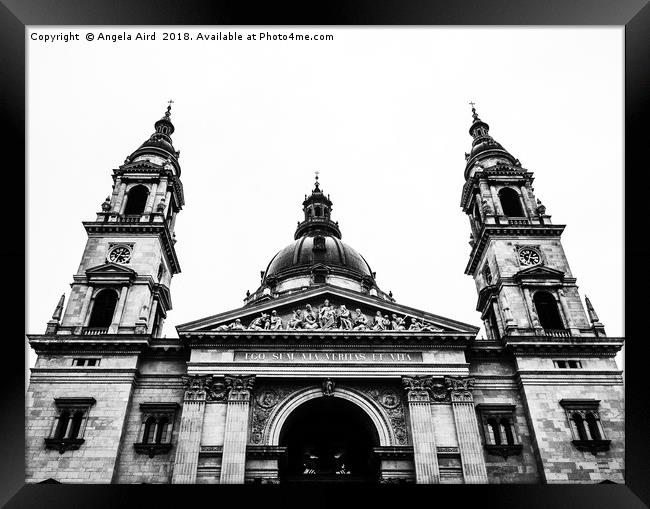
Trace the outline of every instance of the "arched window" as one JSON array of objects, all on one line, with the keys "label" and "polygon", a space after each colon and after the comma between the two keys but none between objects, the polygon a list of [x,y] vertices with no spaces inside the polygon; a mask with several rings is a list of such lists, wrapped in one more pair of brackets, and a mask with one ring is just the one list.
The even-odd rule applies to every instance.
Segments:
[{"label": "arched window", "polygon": [[79,410],[74,413],[72,420],[70,432],[68,438],[73,439],[77,438],[80,434],[81,426],[83,421],[84,415],[84,411]]},{"label": "arched window", "polygon": [[584,425],[584,421],[580,413],[574,413],[572,416],[572,420],[574,421],[579,440],[584,440],[582,441],[588,440]]},{"label": "arched window", "polygon": [[158,425],[156,435],[156,443],[169,443],[169,420],[165,417],[163,417],[158,421]]},{"label": "arched window", "polygon": [[492,443],[496,445],[500,445],[502,443],[500,430],[499,425],[496,419],[494,418],[488,420],[488,427],[492,439]]},{"label": "arched window", "polygon": [[125,215],[139,215],[144,212],[149,192],[148,188],[143,185],[137,185],[130,189],[127,196],[127,200],[124,212]]},{"label": "arched window", "polygon": [[551,294],[545,291],[537,291],[534,296],[533,299],[541,326],[545,329],[565,329],[555,298]]},{"label": "arched window", "polygon": [[320,206],[316,206],[315,209],[315,216],[317,217],[321,217],[322,213],[322,210]]},{"label": "arched window", "polygon": [[54,436],[55,439],[61,439],[65,438],[65,434],[67,430],[70,418],[70,413],[66,410],[61,412],[59,417],[56,429]]},{"label": "arched window", "polygon": [[587,413],[585,420],[589,430],[590,435],[592,440],[601,440],[601,436],[596,417],[591,413]]},{"label": "arched window", "polygon": [[522,217],[524,214],[518,194],[513,188],[504,187],[498,193],[504,214],[507,216],[516,217]]},{"label": "arched window", "polygon": [[155,439],[156,425],[156,419],[152,416],[145,421],[145,425],[144,429],[142,443],[154,443]]},{"label": "arched window", "polygon": [[[474,202],[473,213],[475,221],[479,224],[482,222],[479,207],[478,201]],[[477,196],[477,200],[478,200],[478,194]]]},{"label": "arched window", "polygon": [[312,215],[312,209],[310,208],[307,209],[308,217],[311,217]]},{"label": "arched window", "polygon": [[506,418],[502,418],[501,421],[501,425],[505,435],[505,439],[507,444],[509,445],[513,445],[516,443],[515,442],[510,421]]},{"label": "arched window", "polygon": [[106,289],[100,291],[96,296],[88,326],[90,327],[105,328],[110,326],[112,322],[118,298],[116,290]]}]

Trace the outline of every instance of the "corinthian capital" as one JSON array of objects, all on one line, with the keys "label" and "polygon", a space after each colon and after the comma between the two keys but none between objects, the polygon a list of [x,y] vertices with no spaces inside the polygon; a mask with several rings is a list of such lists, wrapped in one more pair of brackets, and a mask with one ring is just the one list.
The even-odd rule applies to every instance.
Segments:
[{"label": "corinthian capital", "polygon": [[402,378],[403,386],[407,394],[407,398],[409,402],[426,402],[430,401],[430,390],[433,386],[433,376],[424,376],[406,377],[406,376]]},{"label": "corinthian capital", "polygon": [[475,378],[465,377],[459,378],[445,377],[445,383],[449,391],[452,402],[469,402],[473,401],[473,397],[472,392],[475,380]]},{"label": "corinthian capital", "polygon": [[254,375],[246,376],[242,375],[234,376],[227,375],[224,377],[226,386],[229,392],[228,395],[228,401],[250,401],[251,392],[253,388],[255,377]]},{"label": "corinthian capital", "polygon": [[206,392],[212,381],[212,375],[182,375],[182,381],[185,391],[184,400],[205,400],[206,396]]}]

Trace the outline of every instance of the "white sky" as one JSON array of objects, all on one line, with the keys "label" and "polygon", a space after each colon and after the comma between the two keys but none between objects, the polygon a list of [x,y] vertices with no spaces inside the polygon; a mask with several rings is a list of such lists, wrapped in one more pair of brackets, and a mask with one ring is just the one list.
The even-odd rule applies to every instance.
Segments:
[{"label": "white sky", "polygon": [[[610,336],[623,336],[623,27],[591,28],[173,28],[172,32],[257,34],[268,33],[334,34],[334,41],[162,41],[164,29],[31,27],[28,31],[27,333],[43,333],[61,293],[68,294],[87,239],[82,220],[92,220],[111,189],[111,172],[151,134],[172,97],[175,148],[179,150],[186,204],[176,221],[177,251],[182,270],[171,282],[173,308],[165,324],[164,335],[176,337],[175,325],[242,306],[246,290],[256,290],[261,272],[276,252],[292,241],[304,194],[312,189],[314,170],[319,170],[322,188],[334,201],[333,218],[339,221],[344,241],[365,256],[384,291],[392,290],[397,302],[479,326],[474,280],[463,272],[469,256],[469,222],[459,206],[466,152],[470,150],[470,99],[495,138],[536,175],[534,189],[556,224],[567,224],[562,242],[583,297],[588,294]],[[131,34],[156,32],[156,41],[86,42],[85,33]],[[47,43],[29,40],[29,34],[69,33],[80,33],[80,41]]]}]

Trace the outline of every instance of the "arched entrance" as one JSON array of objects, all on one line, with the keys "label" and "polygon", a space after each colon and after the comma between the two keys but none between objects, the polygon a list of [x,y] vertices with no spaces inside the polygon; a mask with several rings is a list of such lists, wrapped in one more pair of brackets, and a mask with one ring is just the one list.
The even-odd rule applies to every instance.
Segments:
[{"label": "arched entrance", "polygon": [[280,466],[280,482],[375,482],[378,477],[378,465],[374,458],[372,448],[380,445],[376,427],[366,412],[353,403],[343,398],[323,397],[312,399],[298,406],[285,420],[279,435],[279,445],[287,447],[287,456]]}]

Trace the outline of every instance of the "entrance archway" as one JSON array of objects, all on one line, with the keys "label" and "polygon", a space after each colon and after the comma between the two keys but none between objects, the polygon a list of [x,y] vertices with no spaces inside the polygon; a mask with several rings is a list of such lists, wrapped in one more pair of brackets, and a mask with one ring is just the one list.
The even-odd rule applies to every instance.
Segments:
[{"label": "entrance archway", "polygon": [[374,458],[372,448],[381,445],[376,427],[366,412],[352,402],[342,398],[324,396],[319,398],[312,399],[300,405],[287,417],[280,431],[279,445],[287,447],[287,457],[280,467],[280,482],[375,482],[378,477],[378,465]]}]

